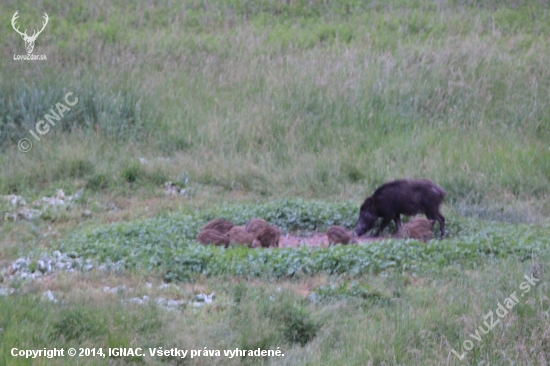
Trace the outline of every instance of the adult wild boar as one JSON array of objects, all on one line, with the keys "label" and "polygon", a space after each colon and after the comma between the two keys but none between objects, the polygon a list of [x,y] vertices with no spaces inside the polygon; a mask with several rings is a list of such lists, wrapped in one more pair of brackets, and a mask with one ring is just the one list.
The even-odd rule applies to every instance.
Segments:
[{"label": "adult wild boar", "polygon": [[381,217],[382,221],[379,228],[375,234],[377,237],[384,229],[393,219],[399,230],[401,226],[400,213],[409,216],[424,213],[429,220],[435,220],[439,223],[442,238],[445,234],[445,220],[439,211],[439,207],[446,193],[441,187],[429,180],[423,179],[414,180],[412,179],[403,179],[386,183],[377,188],[373,194],[364,201],[360,208],[359,218],[355,231],[356,236],[360,236],[367,232],[373,228],[377,219]]}]

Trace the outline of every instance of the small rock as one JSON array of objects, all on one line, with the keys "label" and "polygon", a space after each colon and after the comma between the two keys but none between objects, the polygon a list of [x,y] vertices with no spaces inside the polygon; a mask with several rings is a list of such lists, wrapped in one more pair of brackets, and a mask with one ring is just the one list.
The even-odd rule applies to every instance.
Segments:
[{"label": "small rock", "polygon": [[164,185],[164,187],[165,195],[170,196],[181,194],[182,193],[180,192],[184,190],[180,188],[174,183],[170,182],[166,182]]},{"label": "small rock", "polygon": [[203,293],[199,294],[197,294],[195,298],[196,298],[197,301],[201,301],[207,304],[212,303],[215,293],[213,293],[209,295],[207,295]]},{"label": "small rock", "polygon": [[40,272],[44,273],[47,272],[47,265],[45,261],[43,260],[38,260],[37,263],[37,268]]},{"label": "small rock", "polygon": [[54,208],[60,206],[65,206],[65,195],[63,191],[59,189],[56,196],[54,197],[43,197],[39,200],[35,201],[32,205],[34,206],[41,205],[46,205]]},{"label": "small rock", "polygon": [[162,308],[166,311],[178,311],[178,309],[176,308],[169,307],[163,306]]},{"label": "small rock", "polygon": [[[123,293],[122,292],[126,291],[127,287],[126,285],[121,285],[123,286],[120,286],[116,288],[118,290],[115,292],[119,293]],[[111,292],[113,292],[112,290]]]},{"label": "small rock", "polygon": [[30,263],[31,262],[27,259],[23,258],[20,258],[13,262],[11,266],[13,273],[14,273],[21,270],[27,270]]},{"label": "small rock", "polygon": [[78,190],[73,196],[69,196],[68,199],[69,201],[78,200],[83,196],[84,190],[82,188]]},{"label": "small rock", "polygon": [[39,217],[41,213],[37,210],[35,209],[23,208],[17,212],[17,218],[23,219],[29,221],[35,219]]},{"label": "small rock", "polygon": [[45,297],[50,301],[56,303],[58,302],[57,298],[56,300],[51,290],[49,290],[43,293],[44,298]]},{"label": "small rock", "polygon": [[126,302],[131,303],[143,304],[144,302],[144,300],[136,297],[137,298],[131,298],[126,301]]},{"label": "small rock", "polygon": [[84,210],[82,213],[82,217],[90,217],[91,215],[91,211],[87,209],[88,210]]},{"label": "small rock", "polygon": [[105,206],[107,211],[111,212],[115,212],[119,210],[117,206],[112,202],[108,202]]},{"label": "small rock", "polygon": [[0,296],[7,296],[13,294],[15,291],[15,289],[13,288],[0,287]]},{"label": "small rock", "polygon": [[129,299],[127,302],[132,302],[140,304],[144,304],[149,302],[149,297],[145,295],[141,298],[137,298],[139,297]]},{"label": "small rock", "polygon": [[15,207],[19,206],[23,206],[27,204],[26,203],[22,196],[16,195],[6,195],[2,197],[7,201],[10,202],[11,205]]},{"label": "small rock", "polygon": [[170,308],[175,308],[179,307],[179,302],[175,300],[174,300],[171,299],[166,302],[166,306]]}]

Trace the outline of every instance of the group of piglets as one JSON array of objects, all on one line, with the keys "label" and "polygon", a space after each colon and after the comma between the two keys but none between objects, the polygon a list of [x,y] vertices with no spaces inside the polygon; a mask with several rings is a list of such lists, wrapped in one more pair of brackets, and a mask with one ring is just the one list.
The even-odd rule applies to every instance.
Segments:
[{"label": "group of piglets", "polygon": [[278,247],[281,233],[277,227],[271,226],[264,220],[260,218],[253,218],[247,222],[245,226],[236,226],[230,221],[223,219],[216,219],[208,222],[203,229],[197,236],[197,242],[204,244],[213,244],[217,246],[223,245],[227,248],[230,243],[245,245],[251,248],[262,247]]}]

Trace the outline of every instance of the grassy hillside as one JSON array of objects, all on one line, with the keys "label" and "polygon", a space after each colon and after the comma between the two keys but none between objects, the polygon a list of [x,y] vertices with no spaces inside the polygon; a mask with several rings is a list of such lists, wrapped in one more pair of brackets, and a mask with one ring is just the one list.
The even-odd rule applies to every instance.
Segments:
[{"label": "grassy hillside", "polygon": [[[389,270],[382,275],[363,275],[359,277],[318,275],[292,280],[250,280],[227,277],[209,279],[199,276],[192,285],[181,284],[163,289],[157,277],[109,273],[60,274],[49,280],[47,286],[58,303],[46,301],[40,284],[18,286],[16,295],[0,296],[1,325],[0,362],[11,365],[73,365],[76,359],[69,357],[28,359],[11,357],[11,349],[88,347],[102,350],[106,357],[79,357],[79,363],[85,365],[211,365],[215,363],[226,365],[456,365],[499,364],[538,365],[548,361],[548,323],[549,289],[546,275],[525,294],[519,288],[533,269],[531,261],[519,262],[515,257],[496,262],[488,262],[476,269],[466,270],[459,266],[448,266],[426,276]],[[283,357],[202,357],[182,359],[174,356],[150,357],[149,348],[190,350],[281,349]],[[108,348],[142,348],[144,356],[107,357]],[[498,317],[496,310],[513,293],[520,301],[507,314]],[[197,293],[216,293],[214,304],[199,307],[193,306]],[[156,302],[160,298],[184,301],[177,311],[168,311]],[[499,323],[485,335],[478,327],[487,331],[487,324]],[[134,301],[149,296],[149,302],[140,305]],[[462,345],[470,341],[473,347],[467,352]],[[452,351],[464,356],[461,361]],[[539,258],[548,263],[548,255]],[[486,318],[491,311],[494,318]]]},{"label": "grassy hillside", "polygon": [[[537,2],[394,1],[384,3],[353,1],[299,2],[263,1],[192,1],[180,3],[128,2],[58,4],[45,1],[36,6],[6,3],[3,18],[5,33],[1,45],[4,55],[24,53],[23,42],[8,25],[12,13],[19,9],[21,25],[39,27],[42,13],[48,11],[50,22],[37,41],[35,54],[48,54],[47,62],[17,62],[6,56],[0,60],[3,76],[0,85],[0,193],[26,192],[35,195],[61,186],[73,191],[83,186],[102,193],[129,194],[175,179],[185,170],[193,184],[208,197],[240,196],[269,198],[290,196],[361,199],[378,184],[397,177],[427,177],[446,188],[449,202],[467,213],[476,214],[482,201],[488,217],[495,217],[503,210],[512,210],[512,220],[535,220],[538,213],[549,213],[550,149],[548,53],[548,4]],[[73,91],[80,101],[39,143],[27,132],[68,91]],[[137,157],[161,157],[171,157],[171,163],[145,169],[137,164]],[[30,153],[19,153],[16,143],[25,136],[35,143]],[[133,170],[138,184],[128,184],[124,170]]]}]

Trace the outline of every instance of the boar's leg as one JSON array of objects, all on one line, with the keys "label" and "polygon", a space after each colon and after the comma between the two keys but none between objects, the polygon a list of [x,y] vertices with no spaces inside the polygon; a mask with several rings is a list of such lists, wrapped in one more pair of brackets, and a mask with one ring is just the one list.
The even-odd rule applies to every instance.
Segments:
[{"label": "boar's leg", "polygon": [[439,213],[436,214],[436,219],[439,223],[441,232],[441,237],[442,239],[445,235],[445,220],[443,216]]},{"label": "boar's leg", "polygon": [[392,218],[384,217],[383,218],[383,219],[378,230],[377,231],[374,236],[376,237],[380,235],[380,234],[388,225],[391,222]]},{"label": "boar's leg", "polygon": [[400,229],[402,224],[400,218],[400,214],[397,214],[394,219],[394,221],[396,225],[398,230]]},{"label": "boar's leg", "polygon": [[440,228],[441,234],[441,238],[443,238],[445,234],[445,220],[443,216],[438,212],[433,213],[433,212],[429,211],[431,212],[426,212],[426,217],[430,220],[434,220],[438,221]]}]

